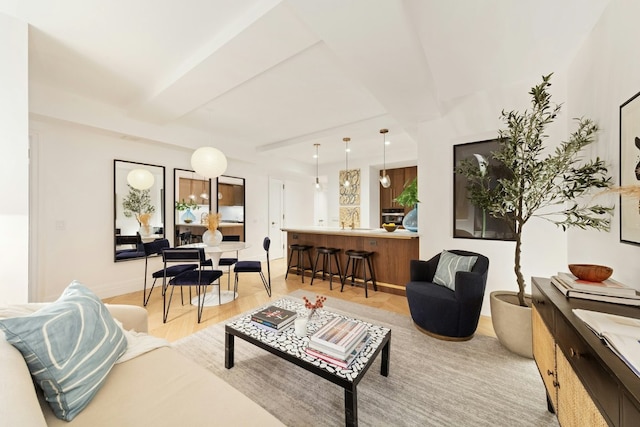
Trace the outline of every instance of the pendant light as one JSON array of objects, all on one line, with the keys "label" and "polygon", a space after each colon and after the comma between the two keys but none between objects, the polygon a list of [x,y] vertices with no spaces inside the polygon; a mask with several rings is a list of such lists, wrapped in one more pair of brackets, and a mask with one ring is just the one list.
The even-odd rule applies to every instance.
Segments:
[{"label": "pendant light", "polygon": [[319,160],[318,150],[320,145],[319,143],[315,143],[314,145],[315,149],[315,154],[314,156],[316,160],[316,168],[315,187],[316,191],[321,191],[321,186],[319,180],[319,166],[318,164]]},{"label": "pendant light", "polygon": [[346,161],[345,162],[346,166],[345,171],[345,178],[343,183],[342,184],[345,188],[350,186],[349,177],[348,157],[349,149],[349,144],[350,138],[346,137],[342,139],[346,143],[345,150],[345,157]]},{"label": "pendant light", "polygon": [[379,179],[381,184],[383,188],[389,188],[391,184],[390,178],[386,172],[386,134],[388,131],[388,129],[380,129],[379,133],[383,134],[383,166],[382,175]]},{"label": "pendant light", "polygon": [[194,175],[191,172],[191,178],[189,186],[190,188],[189,196],[187,197],[193,201],[194,201],[196,200],[196,196],[193,190]]}]

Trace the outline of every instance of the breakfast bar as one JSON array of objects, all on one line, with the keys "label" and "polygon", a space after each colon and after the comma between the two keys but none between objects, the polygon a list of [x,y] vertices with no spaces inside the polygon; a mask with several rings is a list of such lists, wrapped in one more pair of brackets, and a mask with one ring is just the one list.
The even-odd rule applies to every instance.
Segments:
[{"label": "breakfast bar", "polygon": [[[348,260],[345,254],[346,250],[364,250],[374,252],[373,260],[378,290],[390,293],[404,295],[405,284],[409,281],[409,260],[419,258],[419,234],[402,229],[391,232],[381,229],[360,229],[321,227],[299,227],[295,228],[282,228],[287,234],[287,245],[297,244],[304,245],[310,245],[315,248],[323,246],[341,249],[340,256],[340,262],[343,270]],[[308,260],[304,266],[311,271],[312,266],[307,266]],[[315,249],[311,258],[315,261]]]}]

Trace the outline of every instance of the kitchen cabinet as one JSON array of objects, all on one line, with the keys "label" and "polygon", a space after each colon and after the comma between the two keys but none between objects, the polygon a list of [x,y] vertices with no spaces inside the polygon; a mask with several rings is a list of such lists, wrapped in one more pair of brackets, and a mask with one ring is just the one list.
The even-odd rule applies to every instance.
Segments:
[{"label": "kitchen cabinet", "polygon": [[[411,182],[417,175],[417,166],[403,168],[387,169],[387,173],[391,181],[391,186],[385,189],[380,185],[380,209],[399,208],[404,208],[394,201],[395,198],[403,192],[405,183]],[[413,207],[404,207],[405,214],[409,212]]]},{"label": "kitchen cabinet", "polygon": [[244,206],[244,196],[243,187],[238,185],[228,184],[223,184],[221,182],[218,186],[218,202],[220,206]]},{"label": "kitchen cabinet", "polygon": [[202,180],[180,177],[179,182],[178,201],[183,201],[187,202],[190,200],[189,197],[192,194],[196,196],[195,202],[199,204],[208,204],[208,200],[200,197],[200,195],[204,193],[208,195],[210,194],[209,189],[209,180]]}]

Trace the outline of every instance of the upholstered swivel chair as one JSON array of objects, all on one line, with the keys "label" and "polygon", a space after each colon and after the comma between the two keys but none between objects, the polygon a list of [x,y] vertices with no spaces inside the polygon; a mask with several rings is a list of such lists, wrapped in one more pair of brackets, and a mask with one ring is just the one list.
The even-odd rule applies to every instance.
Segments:
[{"label": "upholstered swivel chair", "polygon": [[457,260],[448,263],[450,268],[449,275],[451,288],[433,281],[441,258],[444,253],[446,258],[451,257],[444,252],[435,256],[428,261],[416,260],[410,260],[410,282],[406,284],[406,295],[412,319],[421,331],[437,338],[455,341],[462,341],[471,339],[477,328],[485,290],[489,263],[489,259],[481,254],[459,250],[447,251],[455,256],[470,257],[478,257],[469,271],[457,271]]},{"label": "upholstered swivel chair", "polygon": [[268,277],[268,282],[262,271],[262,265],[260,261],[239,261],[235,264],[234,271],[235,275],[234,286],[234,300],[238,289],[238,279],[240,273],[259,273],[265,288],[269,297],[271,296],[271,286],[270,263],[269,257],[270,239],[269,237],[265,237],[263,241],[263,248],[266,253],[266,261]]}]

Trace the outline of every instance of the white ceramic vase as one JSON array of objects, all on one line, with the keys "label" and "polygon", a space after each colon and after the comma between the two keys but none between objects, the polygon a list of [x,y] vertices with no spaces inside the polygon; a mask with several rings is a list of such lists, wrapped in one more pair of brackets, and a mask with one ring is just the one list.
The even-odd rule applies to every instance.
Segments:
[{"label": "white ceramic vase", "polygon": [[140,236],[145,237],[147,237],[151,235],[152,233],[152,227],[149,225],[141,225],[139,229],[139,232]]},{"label": "white ceramic vase", "polygon": [[222,233],[218,230],[217,229],[213,232],[209,231],[211,230],[206,230],[204,233],[202,238],[204,243],[208,246],[218,246],[222,241]]}]

